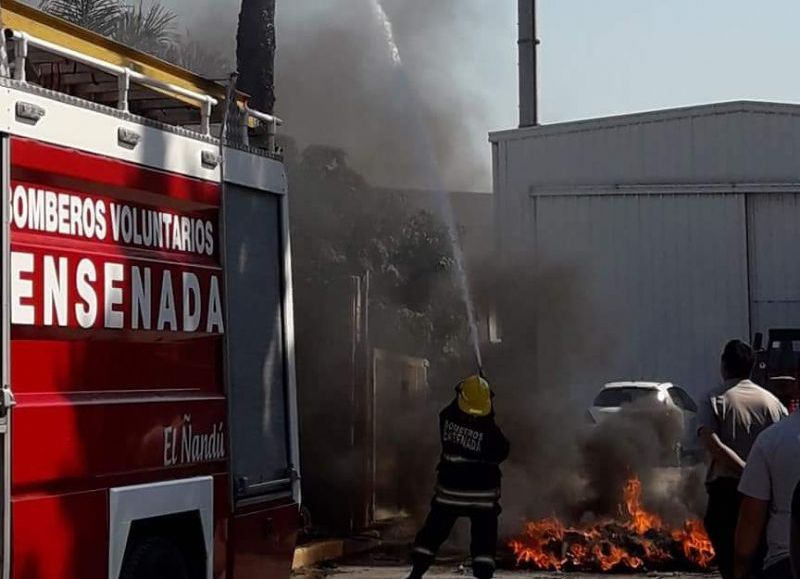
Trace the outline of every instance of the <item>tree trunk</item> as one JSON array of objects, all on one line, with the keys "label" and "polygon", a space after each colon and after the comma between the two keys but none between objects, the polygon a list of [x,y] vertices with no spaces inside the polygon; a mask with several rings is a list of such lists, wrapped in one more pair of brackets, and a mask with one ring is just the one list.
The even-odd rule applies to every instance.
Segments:
[{"label": "tree trunk", "polygon": [[273,112],[275,100],[274,87],[274,65],[276,41],[275,32],[275,12],[276,0],[242,0],[237,35],[237,62],[239,74],[238,89],[250,95],[251,99],[250,104],[252,108],[269,113]]}]

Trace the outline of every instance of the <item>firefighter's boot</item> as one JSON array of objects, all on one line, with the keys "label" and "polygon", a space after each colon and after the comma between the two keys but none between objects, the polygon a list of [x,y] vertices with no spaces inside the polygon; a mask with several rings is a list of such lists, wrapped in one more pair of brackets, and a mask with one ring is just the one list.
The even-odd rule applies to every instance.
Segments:
[{"label": "firefighter's boot", "polygon": [[412,560],[413,566],[408,579],[422,579],[431,566],[434,560],[433,556],[420,555],[419,553],[414,553],[412,556]]},{"label": "firefighter's boot", "polygon": [[492,579],[495,571],[495,566],[494,559],[490,557],[483,557],[473,560],[473,576],[477,579]]}]

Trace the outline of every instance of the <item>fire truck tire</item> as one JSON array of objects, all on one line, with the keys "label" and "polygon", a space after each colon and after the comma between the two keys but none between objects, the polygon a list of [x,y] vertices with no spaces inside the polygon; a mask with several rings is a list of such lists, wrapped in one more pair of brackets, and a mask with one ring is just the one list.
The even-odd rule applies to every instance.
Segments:
[{"label": "fire truck tire", "polygon": [[145,538],[133,546],[126,558],[119,579],[189,579],[189,572],[187,563],[179,547],[170,538],[157,536]]}]

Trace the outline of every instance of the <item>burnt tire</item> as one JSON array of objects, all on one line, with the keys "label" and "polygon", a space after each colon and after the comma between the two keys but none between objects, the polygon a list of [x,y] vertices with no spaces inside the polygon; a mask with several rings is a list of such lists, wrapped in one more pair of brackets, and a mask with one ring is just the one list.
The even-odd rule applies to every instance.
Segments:
[{"label": "burnt tire", "polygon": [[190,579],[189,568],[184,556],[180,549],[173,541],[166,537],[149,537],[136,543],[126,555],[120,575],[120,579]]}]

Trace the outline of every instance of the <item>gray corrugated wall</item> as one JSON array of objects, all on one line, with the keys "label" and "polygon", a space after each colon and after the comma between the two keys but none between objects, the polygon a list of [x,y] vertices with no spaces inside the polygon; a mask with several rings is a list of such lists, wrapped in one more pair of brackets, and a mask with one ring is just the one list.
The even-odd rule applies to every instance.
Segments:
[{"label": "gray corrugated wall", "polygon": [[781,194],[761,194],[748,196],[748,219],[750,248],[752,317],[754,331],[765,331],[772,327],[800,327],[800,195],[791,193]]},{"label": "gray corrugated wall", "polygon": [[499,193],[526,191],[531,187],[548,186],[681,183],[783,183],[800,181],[800,115],[797,108],[790,114],[779,111],[730,109],[726,113],[703,109],[684,116],[645,115],[623,121],[599,120],[589,128],[581,125],[544,126],[532,131],[494,137],[500,147],[497,167],[502,175]]},{"label": "gray corrugated wall", "polygon": [[[732,103],[539,128],[492,135],[497,246],[502,255],[523,267],[532,267],[528,259],[536,248],[543,258],[540,269],[559,264],[554,276],[570,287],[566,292],[543,292],[558,303],[542,304],[537,329],[541,378],[577,383],[579,388],[595,388],[600,381],[631,373],[684,381],[694,393],[716,379],[720,343],[732,336],[747,338],[752,331],[800,324],[800,260],[793,255],[800,239],[800,201],[796,194],[739,194],[755,183],[761,191],[777,185],[782,191],[800,181],[800,107],[758,103]],[[657,188],[669,196],[647,195],[647,184],[661,184],[687,191],[713,186],[708,195],[673,195],[675,189]],[[613,192],[615,185],[627,185],[624,195],[585,195]],[[557,369],[566,364],[571,371]]]},{"label": "gray corrugated wall", "polygon": [[[630,379],[671,380],[682,384],[696,394],[718,383],[718,358],[723,341],[733,337],[748,338],[748,295],[744,201],[742,195],[696,194],[630,194],[626,195],[579,195],[530,198],[535,219],[535,245],[538,268],[573,285],[562,294],[548,294],[549,303],[539,303],[539,365],[542,379],[567,381],[582,399],[609,380]],[[559,369],[560,362],[566,359],[578,367]]]}]

